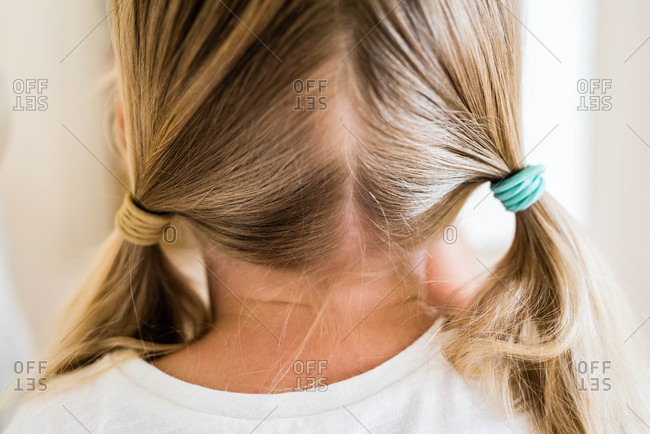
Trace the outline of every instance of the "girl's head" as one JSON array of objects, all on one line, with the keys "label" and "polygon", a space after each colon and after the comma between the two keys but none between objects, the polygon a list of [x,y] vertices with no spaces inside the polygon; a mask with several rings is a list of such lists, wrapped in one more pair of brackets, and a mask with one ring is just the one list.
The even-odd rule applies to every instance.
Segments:
[{"label": "girl's head", "polygon": [[134,194],[145,208],[181,217],[196,229],[206,246],[252,262],[273,266],[319,264],[337,255],[352,240],[384,250],[388,245],[410,252],[451,223],[467,195],[480,183],[502,177],[521,160],[516,118],[519,81],[518,30],[505,7],[489,2],[403,2],[393,9],[394,2],[267,1],[263,2],[192,2],[119,7],[115,12],[115,39],[124,115],[124,137]]},{"label": "girl's head", "polygon": [[[115,1],[111,3],[122,122],[120,131],[132,192],[138,204],[152,212],[170,215],[199,241],[205,255],[219,254],[275,269],[291,269],[318,274],[334,263],[356,261],[364,255],[387,255],[407,261],[451,224],[470,193],[481,183],[498,180],[523,166],[518,128],[520,35],[517,2],[496,0],[182,1]],[[507,406],[524,408],[547,432],[582,431],[601,426],[597,419],[608,416],[624,427],[620,414],[604,406],[598,396],[580,394],[576,362],[612,356],[617,338],[609,324],[611,308],[602,299],[607,288],[592,280],[593,268],[570,222],[549,195],[518,215],[512,248],[490,273],[471,308],[451,319],[446,356],[461,373],[481,379],[498,392]],[[90,363],[114,349],[130,348],[150,357],[154,351],[170,351],[205,333],[212,312],[168,260],[163,242],[148,246],[133,245],[116,230],[93,276],[82,288],[70,324],[85,318],[61,344],[49,375],[61,374]]]}]

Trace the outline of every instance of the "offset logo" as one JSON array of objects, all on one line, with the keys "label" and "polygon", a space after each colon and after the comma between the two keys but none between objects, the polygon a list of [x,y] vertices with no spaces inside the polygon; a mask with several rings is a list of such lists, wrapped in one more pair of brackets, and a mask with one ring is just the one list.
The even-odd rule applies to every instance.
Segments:
[{"label": "offset logo", "polygon": [[17,376],[14,391],[24,392],[25,391],[44,391],[47,389],[46,378],[42,376],[48,362],[41,360],[37,361],[33,360],[29,360],[27,361],[16,361],[14,364],[14,372]]},{"label": "offset logo", "polygon": [[579,96],[579,103],[577,109],[579,111],[608,111],[612,109],[612,97],[609,93],[612,88],[612,79],[580,79],[577,83],[577,89]]},{"label": "offset logo", "polygon": [[48,107],[48,98],[45,93],[48,86],[48,79],[16,79],[13,83],[13,91],[15,95],[15,104],[13,107],[13,111],[45,111]]},{"label": "offset logo", "polygon": [[174,225],[168,224],[163,229],[163,241],[167,244],[172,244],[176,242],[177,240],[177,229]]},{"label": "offset logo", "polygon": [[328,386],[326,385],[327,378],[323,376],[327,368],[328,360],[305,360],[307,361],[296,360],[293,364],[293,371],[296,376],[296,386],[294,391],[299,391],[303,390],[310,391],[326,391]]},{"label": "offset logo", "polygon": [[327,86],[327,79],[313,79],[301,80],[299,79],[294,81],[292,86],[296,97],[296,103],[293,109],[295,111],[321,111],[327,109],[327,97],[324,93]]},{"label": "offset logo", "polygon": [[451,225],[447,225],[443,230],[443,241],[448,244],[452,244],[456,242],[458,238],[457,230],[455,226]]},{"label": "offset logo", "polygon": [[606,392],[611,390],[611,377],[609,377],[608,372],[611,368],[611,361],[607,360],[595,360],[591,361],[580,361],[577,365],[578,373],[580,374],[578,391],[589,391],[593,392],[598,391],[602,391]]}]

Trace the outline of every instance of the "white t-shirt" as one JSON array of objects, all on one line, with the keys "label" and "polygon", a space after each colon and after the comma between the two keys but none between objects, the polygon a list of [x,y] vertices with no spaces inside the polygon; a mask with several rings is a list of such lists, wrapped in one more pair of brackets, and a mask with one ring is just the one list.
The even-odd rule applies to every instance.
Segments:
[{"label": "white t-shirt", "polygon": [[[55,380],[50,383],[47,392],[33,392],[41,395],[24,403],[7,429],[9,433],[61,432],[66,433],[165,433],[169,432],[284,433],[491,433],[530,432],[532,426],[525,415],[509,420],[493,406],[489,397],[468,385],[442,356],[436,335],[440,327],[439,321],[406,349],[384,363],[360,375],[313,390],[299,391],[276,394],[248,394],[214,390],[184,382],[168,375],[138,357],[127,360],[71,387],[57,389]],[[98,366],[109,363],[110,355],[98,362]]]}]

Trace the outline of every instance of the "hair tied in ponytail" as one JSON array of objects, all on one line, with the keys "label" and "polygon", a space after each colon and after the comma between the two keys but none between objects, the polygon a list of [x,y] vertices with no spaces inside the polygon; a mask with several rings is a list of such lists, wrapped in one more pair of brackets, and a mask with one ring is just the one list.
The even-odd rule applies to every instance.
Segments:
[{"label": "hair tied in ponytail", "polygon": [[543,194],[545,189],[545,182],[541,175],[545,170],[544,165],[537,165],[533,166],[528,166],[515,174],[495,183],[493,182],[490,187],[497,199],[501,201],[507,211],[516,212],[523,211],[539,200]]},{"label": "hair tied in ponytail", "polygon": [[146,246],[157,244],[161,239],[164,228],[170,221],[170,215],[151,212],[135,202],[132,194],[127,193],[124,198],[123,204],[118,211],[115,218],[115,224],[125,240],[135,245]]}]

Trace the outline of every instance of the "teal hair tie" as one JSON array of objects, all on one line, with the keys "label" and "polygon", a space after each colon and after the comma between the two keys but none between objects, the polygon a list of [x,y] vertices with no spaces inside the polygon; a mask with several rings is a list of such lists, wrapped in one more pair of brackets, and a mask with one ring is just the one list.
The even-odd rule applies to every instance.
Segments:
[{"label": "teal hair tie", "polygon": [[498,182],[492,182],[490,187],[493,192],[495,197],[501,201],[507,211],[514,212],[525,210],[537,201],[543,195],[545,187],[545,182],[541,175],[545,170],[544,166],[540,165],[527,167],[513,175],[506,178]]}]

